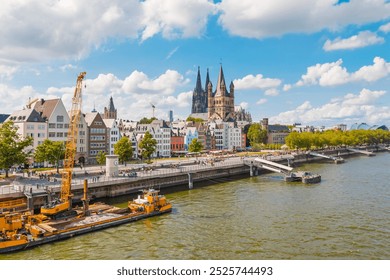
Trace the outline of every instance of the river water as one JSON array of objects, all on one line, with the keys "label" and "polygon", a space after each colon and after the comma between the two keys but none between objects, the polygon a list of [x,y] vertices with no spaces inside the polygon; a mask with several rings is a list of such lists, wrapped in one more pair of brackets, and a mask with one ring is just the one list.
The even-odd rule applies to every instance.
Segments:
[{"label": "river water", "polygon": [[[172,203],[174,209],[172,213],[124,225],[27,250],[7,255],[0,255],[0,259],[24,260],[55,259],[121,260],[132,259],[298,259],[302,260],[315,259],[390,259],[390,153],[381,153],[374,157],[365,156],[350,158],[343,164],[319,163],[302,166],[296,169],[308,170],[322,175],[322,183],[313,185],[305,185],[298,183],[286,183],[279,174],[270,173],[255,177],[223,182],[205,187],[169,193],[167,197]],[[121,206],[126,206],[122,198],[111,201]]]}]

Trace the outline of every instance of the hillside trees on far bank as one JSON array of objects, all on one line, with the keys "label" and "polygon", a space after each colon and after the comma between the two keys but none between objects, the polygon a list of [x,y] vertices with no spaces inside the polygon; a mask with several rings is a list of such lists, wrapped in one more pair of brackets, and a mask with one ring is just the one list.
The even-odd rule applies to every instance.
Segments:
[{"label": "hillside trees on far bank", "polygon": [[319,149],[327,147],[347,146],[368,145],[373,145],[386,144],[390,143],[390,132],[382,130],[354,130],[348,131],[331,130],[323,132],[303,132],[299,133],[297,132],[293,132],[288,135],[285,140],[287,146],[291,149]]}]

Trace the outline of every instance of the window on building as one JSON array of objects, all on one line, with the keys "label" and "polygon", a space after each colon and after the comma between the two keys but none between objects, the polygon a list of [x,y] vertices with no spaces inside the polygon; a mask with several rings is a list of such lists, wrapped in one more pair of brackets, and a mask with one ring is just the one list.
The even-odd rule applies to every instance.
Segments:
[{"label": "window on building", "polygon": [[58,115],[57,118],[57,122],[64,122],[64,116],[60,115]]},{"label": "window on building", "polygon": [[55,128],[56,126],[57,125],[53,123],[49,123],[49,128]]}]

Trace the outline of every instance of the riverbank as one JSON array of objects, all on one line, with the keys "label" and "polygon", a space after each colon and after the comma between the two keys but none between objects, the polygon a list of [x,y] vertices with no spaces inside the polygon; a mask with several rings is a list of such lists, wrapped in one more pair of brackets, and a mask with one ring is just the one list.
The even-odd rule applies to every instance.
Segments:
[{"label": "riverbank", "polygon": [[[72,181],[72,192],[76,202],[82,198],[83,194],[83,181],[87,179],[89,186],[89,198],[94,199],[107,198],[137,193],[141,190],[147,188],[153,188],[164,189],[179,186],[187,186],[190,188],[217,183],[223,180],[238,178],[249,177],[251,173],[249,168],[244,162],[247,157],[242,157],[230,156],[211,162],[207,162],[205,158],[200,158],[186,161],[181,164],[172,164],[172,162],[160,162],[156,164],[148,165],[148,169],[140,165],[122,167],[122,170],[130,170],[138,176],[129,177],[128,173],[122,172],[122,176],[116,177],[106,177],[99,168],[89,172],[78,170],[75,172],[76,176]],[[44,204],[46,200],[47,192],[58,193],[60,190],[60,178],[47,182],[46,177],[42,178],[32,177],[20,177],[13,186],[1,187],[0,199],[4,200],[25,199],[25,205],[37,209]],[[331,160],[321,157],[312,156],[307,152],[302,152],[288,153],[283,152],[279,153],[267,154],[262,156],[268,160],[298,168],[300,165],[312,162],[332,162]],[[360,155],[358,152],[349,150],[345,149],[334,149],[315,151],[328,156],[334,156],[346,158]],[[365,147],[365,150],[379,152],[387,150],[374,147],[369,148]],[[259,175],[271,172],[263,169],[256,173]]]}]

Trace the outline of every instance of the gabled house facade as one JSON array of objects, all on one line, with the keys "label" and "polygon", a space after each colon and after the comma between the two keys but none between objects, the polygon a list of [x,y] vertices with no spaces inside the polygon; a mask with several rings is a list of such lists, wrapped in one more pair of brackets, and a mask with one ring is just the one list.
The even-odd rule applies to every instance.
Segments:
[{"label": "gabled house facade", "polygon": [[24,138],[29,137],[33,137],[33,145],[27,149],[33,150],[44,141],[47,137],[47,123],[44,118],[41,117],[40,113],[33,109],[24,109],[17,111],[13,112],[5,121],[12,121],[18,130],[17,132]]},{"label": "gabled house facade", "polygon": [[109,135],[107,132],[107,127],[106,127],[102,117],[98,112],[85,113],[85,120],[88,126],[88,143],[89,151],[88,164],[97,164],[96,157],[99,152],[103,152],[108,153],[108,139]]},{"label": "gabled house facade", "polygon": [[36,111],[40,113],[41,117],[48,123],[47,139],[54,141],[60,141],[65,142],[67,139],[68,130],[70,121],[68,113],[61,99],[53,99],[49,100],[41,99],[34,103],[33,107]]}]

